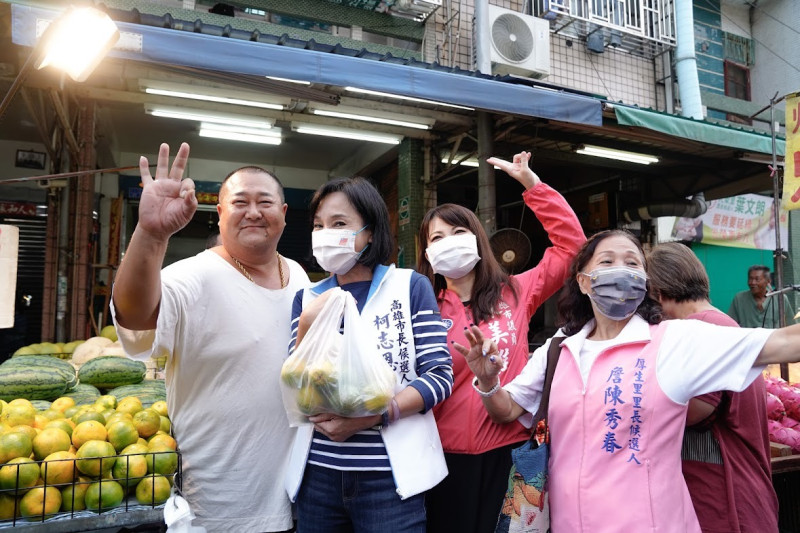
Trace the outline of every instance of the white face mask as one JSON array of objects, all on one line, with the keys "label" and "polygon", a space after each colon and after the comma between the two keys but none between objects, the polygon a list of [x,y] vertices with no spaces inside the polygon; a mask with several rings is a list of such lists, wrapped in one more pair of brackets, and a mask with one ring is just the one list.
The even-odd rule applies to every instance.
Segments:
[{"label": "white face mask", "polygon": [[312,252],[319,265],[326,271],[334,274],[343,275],[350,271],[368,245],[360,252],[355,252],[355,243],[356,235],[365,229],[366,225],[356,232],[349,229],[321,229],[312,232]]},{"label": "white face mask", "polygon": [[426,254],[434,272],[451,279],[458,279],[468,274],[481,259],[477,250],[477,237],[473,234],[462,234],[445,237],[427,247]]}]

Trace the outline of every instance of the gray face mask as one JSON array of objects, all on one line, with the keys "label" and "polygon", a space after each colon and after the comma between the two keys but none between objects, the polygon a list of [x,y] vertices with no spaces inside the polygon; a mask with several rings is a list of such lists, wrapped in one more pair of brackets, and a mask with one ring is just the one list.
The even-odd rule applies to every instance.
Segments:
[{"label": "gray face mask", "polygon": [[590,278],[591,286],[591,291],[588,296],[593,301],[598,312],[611,320],[623,320],[633,315],[645,297],[647,290],[646,284],[647,278],[645,273],[639,269],[622,266],[596,269],[588,273],[581,273]]}]

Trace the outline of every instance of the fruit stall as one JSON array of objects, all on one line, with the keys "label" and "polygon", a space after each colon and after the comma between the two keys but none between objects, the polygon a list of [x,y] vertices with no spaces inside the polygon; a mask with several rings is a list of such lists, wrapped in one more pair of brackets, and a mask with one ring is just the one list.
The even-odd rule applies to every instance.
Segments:
[{"label": "fruit stall", "polygon": [[766,377],[768,428],[771,445],[773,485],[778,496],[779,510],[779,524],[782,531],[800,533],[800,386],[796,383],[792,385],[774,374]]},{"label": "fruit stall", "polygon": [[61,345],[45,343],[23,347],[0,365],[0,528],[49,533],[84,531],[162,523],[164,505],[176,484],[180,485],[181,459],[176,440],[171,435],[171,425],[167,410],[165,385],[158,368],[127,358],[111,338],[97,337],[92,339]]}]

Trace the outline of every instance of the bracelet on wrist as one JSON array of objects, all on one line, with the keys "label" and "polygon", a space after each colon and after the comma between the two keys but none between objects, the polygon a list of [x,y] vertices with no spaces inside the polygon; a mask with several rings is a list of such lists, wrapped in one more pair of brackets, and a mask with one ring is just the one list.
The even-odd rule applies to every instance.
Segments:
[{"label": "bracelet on wrist", "polygon": [[501,388],[499,376],[498,377],[497,382],[490,390],[485,392],[480,389],[478,385],[478,379],[476,376],[473,380],[472,385],[475,390],[481,397],[486,398],[490,397],[496,394]]}]

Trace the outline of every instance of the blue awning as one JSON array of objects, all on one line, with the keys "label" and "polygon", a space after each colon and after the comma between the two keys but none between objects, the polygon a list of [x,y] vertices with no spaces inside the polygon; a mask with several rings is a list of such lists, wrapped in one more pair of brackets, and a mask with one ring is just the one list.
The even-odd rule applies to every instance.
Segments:
[{"label": "blue awning", "polygon": [[[316,51],[128,23],[116,22],[124,37],[109,55],[118,58],[257,76],[266,75],[345,87],[349,86],[459,105],[485,110],[598,126],[602,125],[602,110],[600,101],[592,97],[504,82],[483,77],[466,75]],[[29,46],[35,45],[37,20],[54,20],[60,12],[12,3],[12,39],[15,44]]]}]

